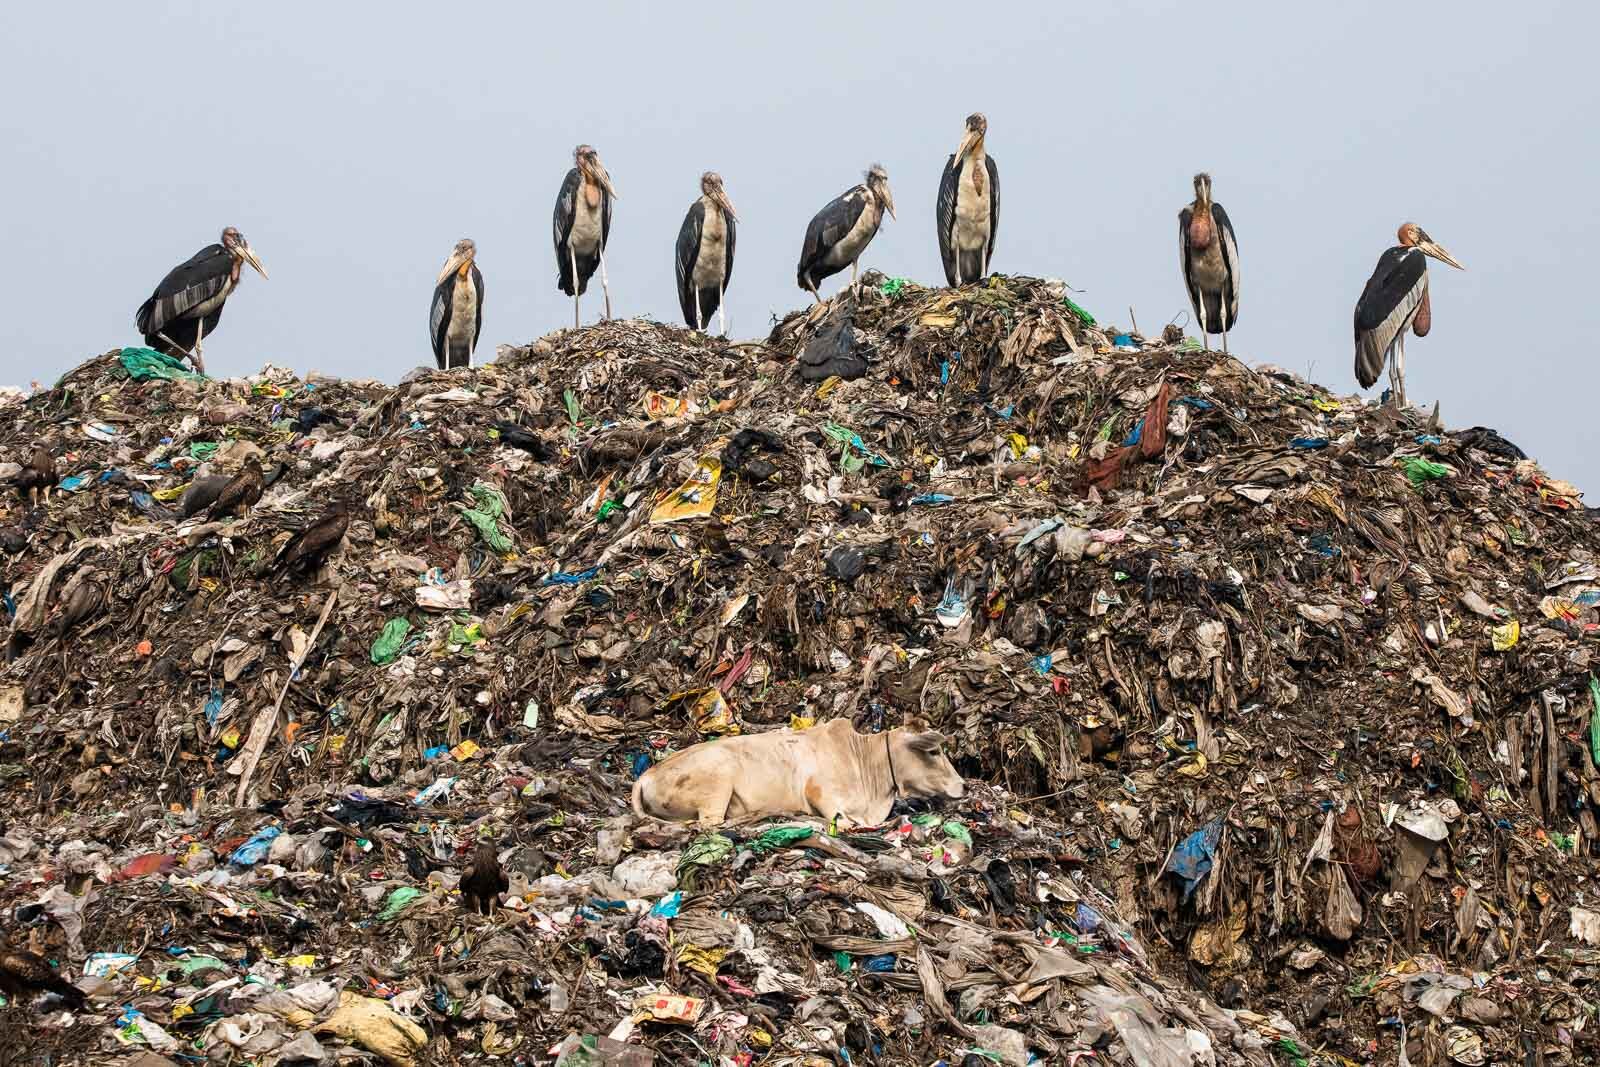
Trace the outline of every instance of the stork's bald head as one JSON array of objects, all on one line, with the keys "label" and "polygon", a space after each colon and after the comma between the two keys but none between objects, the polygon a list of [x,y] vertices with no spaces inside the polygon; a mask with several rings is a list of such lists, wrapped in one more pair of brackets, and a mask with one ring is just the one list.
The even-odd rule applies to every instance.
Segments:
[{"label": "stork's bald head", "polygon": [[703,195],[714,203],[730,218],[737,218],[732,205],[724,189],[723,181],[720,175],[712,171],[703,172],[701,180],[701,187]]},{"label": "stork's bald head", "polygon": [[264,279],[268,276],[259,260],[251,249],[244,235],[236,227],[229,226],[222,231],[220,242],[224,249],[236,260],[249,263]]},{"label": "stork's bald head", "polygon": [[574,149],[574,161],[576,167],[584,178],[601,186],[614,199],[618,197],[606,168],[601,162],[597,152],[591,145],[581,144]]},{"label": "stork's bald head", "polygon": [[889,187],[886,169],[881,164],[875,163],[865,173],[866,184],[869,191],[889,213],[891,217],[895,217],[895,212],[892,194]]},{"label": "stork's bald head", "polygon": [[1212,178],[1207,172],[1196,173],[1193,180],[1196,200],[1203,204],[1209,204],[1211,199]]}]

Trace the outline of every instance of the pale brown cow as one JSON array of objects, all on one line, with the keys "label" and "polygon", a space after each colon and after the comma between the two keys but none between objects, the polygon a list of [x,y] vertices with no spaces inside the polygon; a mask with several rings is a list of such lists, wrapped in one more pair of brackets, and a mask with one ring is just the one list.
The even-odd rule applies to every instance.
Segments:
[{"label": "pale brown cow", "polygon": [[782,730],[700,743],[667,758],[641,776],[632,790],[632,808],[641,816],[713,826],[733,818],[804,813],[831,820],[838,816],[841,825],[876,825],[886,820],[897,796],[960,799],[964,794],[964,781],[941,750],[946,737],[919,721],[878,734],[858,734],[847,719],[836,719],[806,731]]}]

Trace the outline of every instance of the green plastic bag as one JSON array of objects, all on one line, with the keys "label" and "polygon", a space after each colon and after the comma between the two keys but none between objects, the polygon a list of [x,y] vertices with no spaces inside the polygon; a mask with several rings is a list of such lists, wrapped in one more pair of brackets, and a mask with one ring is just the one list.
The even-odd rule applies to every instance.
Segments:
[{"label": "green plastic bag", "polygon": [[1592,673],[1590,679],[1590,690],[1592,701],[1590,728],[1590,740],[1592,757],[1597,766],[1600,766],[1600,683]]},{"label": "green plastic bag", "polygon": [[1073,300],[1068,297],[1064,297],[1063,302],[1070,312],[1076,315],[1085,326],[1094,326],[1096,322],[1095,318],[1088,311],[1077,304]]},{"label": "green plastic bag", "polygon": [[471,493],[477,503],[475,508],[463,509],[461,516],[476,527],[486,544],[498,553],[511,552],[512,542],[503,530],[500,521],[506,510],[506,501],[503,493],[493,487],[478,481],[471,487]]},{"label": "green plastic bag", "polygon": [[908,278],[894,277],[886,280],[880,287],[880,294],[892,298],[897,297],[909,282]]},{"label": "green plastic bag", "polygon": [[393,662],[397,659],[411,629],[410,621],[402,616],[389,620],[372,646],[370,656],[372,662],[377,665],[385,665]]},{"label": "green plastic bag", "polygon": [[183,360],[146,347],[126,347],[121,350],[119,362],[133,381],[144,381],[156,379],[198,381],[207,380],[205,375],[186,368]]},{"label": "green plastic bag", "polygon": [[377,921],[386,922],[395,918],[408,908],[416,899],[422,895],[420,890],[411,886],[400,886],[391,891],[385,901],[383,908],[377,917]]},{"label": "green plastic bag", "polygon": [[815,832],[813,828],[804,826],[779,826],[767,830],[747,846],[757,855],[786,848],[811,837]]},{"label": "green plastic bag", "polygon": [[1402,461],[1407,476],[1414,487],[1420,487],[1428,481],[1446,477],[1451,473],[1450,468],[1421,457],[1405,457]]}]

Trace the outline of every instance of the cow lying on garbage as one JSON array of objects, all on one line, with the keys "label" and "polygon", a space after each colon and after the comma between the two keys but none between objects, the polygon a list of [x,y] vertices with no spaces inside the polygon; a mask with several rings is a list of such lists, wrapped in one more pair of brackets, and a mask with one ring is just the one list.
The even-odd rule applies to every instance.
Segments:
[{"label": "cow lying on garbage", "polygon": [[897,796],[958,799],[964,795],[964,781],[941,750],[946,737],[918,721],[878,734],[858,734],[847,719],[836,719],[806,731],[782,730],[699,743],[671,756],[644,773],[633,786],[632,805],[638,815],[711,827],[735,818],[807,813],[845,825],[876,825],[886,820]]}]

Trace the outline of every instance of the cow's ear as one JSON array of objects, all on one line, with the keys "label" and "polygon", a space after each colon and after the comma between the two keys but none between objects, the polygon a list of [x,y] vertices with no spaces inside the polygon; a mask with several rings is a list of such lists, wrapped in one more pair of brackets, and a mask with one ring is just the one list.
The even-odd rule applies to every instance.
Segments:
[{"label": "cow's ear", "polygon": [[928,729],[912,735],[908,742],[914,750],[930,753],[937,753],[946,742],[946,736],[936,730]]}]

